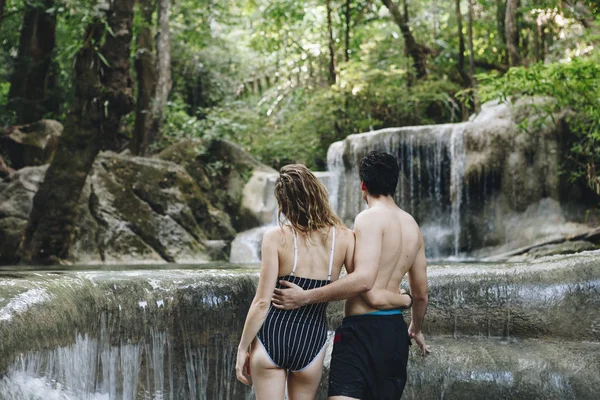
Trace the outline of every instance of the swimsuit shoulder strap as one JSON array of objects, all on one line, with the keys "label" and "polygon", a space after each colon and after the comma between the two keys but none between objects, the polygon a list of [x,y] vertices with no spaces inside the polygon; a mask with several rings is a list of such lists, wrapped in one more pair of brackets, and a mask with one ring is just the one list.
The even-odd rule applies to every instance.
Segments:
[{"label": "swimsuit shoulder strap", "polygon": [[290,275],[293,276],[294,276],[297,265],[298,253],[297,239],[295,231],[293,227],[291,227],[292,233],[293,233],[294,247],[294,262],[292,271]]},{"label": "swimsuit shoulder strap", "polygon": [[332,242],[330,258],[329,265],[328,277],[327,280],[331,280],[332,269],[334,258],[335,244],[336,230],[334,225],[332,228]]}]

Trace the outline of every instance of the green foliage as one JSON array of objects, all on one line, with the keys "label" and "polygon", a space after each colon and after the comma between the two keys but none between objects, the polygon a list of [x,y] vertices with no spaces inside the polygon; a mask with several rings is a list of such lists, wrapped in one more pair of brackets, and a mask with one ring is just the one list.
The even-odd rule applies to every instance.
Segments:
[{"label": "green foliage", "polygon": [[9,82],[0,82],[0,128],[7,125],[14,123],[15,119],[15,114],[11,111],[7,110],[8,94],[10,87]]},{"label": "green foliage", "polygon": [[325,168],[327,148],[330,144],[350,134],[388,127],[425,124],[450,121],[456,118],[456,107],[452,96],[458,89],[457,85],[447,81],[428,80],[413,86],[407,86],[405,71],[392,68],[386,71],[361,67],[359,63],[349,65],[341,76],[339,85],[309,89],[303,88],[287,91],[274,88],[264,93],[260,100],[248,101],[233,100],[201,112],[206,116],[202,120],[189,116],[181,102],[170,103],[167,115],[165,145],[187,137],[212,138],[224,138],[239,143],[263,162],[277,168],[289,162],[300,162],[317,169]]},{"label": "green foliage", "polygon": [[[560,111],[567,111],[565,118],[571,133],[572,146],[568,165],[564,166],[569,172],[571,180],[577,180],[585,177],[589,186],[600,194],[600,183],[597,178],[600,171],[600,108],[598,104],[600,97],[600,69],[599,56],[586,58],[578,58],[566,63],[538,64],[528,67],[511,68],[504,76],[480,75],[478,78],[481,83],[479,93],[483,101],[498,98],[506,102],[520,96],[546,96],[552,99],[538,108],[540,112],[552,118]],[[528,129],[525,123],[522,128]]]},{"label": "green foliage", "polygon": [[[475,93],[472,88],[461,88],[462,81],[457,69],[458,47],[456,3],[428,0],[407,2],[409,24],[417,42],[427,48],[429,79],[415,82],[411,58],[406,54],[403,36],[382,3],[377,1],[331,1],[333,44],[336,61],[337,83],[330,86],[328,80],[330,58],[326,3],[321,0],[180,0],[172,2],[171,29],[173,86],[159,142],[152,145],[158,150],[185,138],[226,138],[242,145],[265,163],[277,167],[288,162],[303,162],[314,168],[325,168],[327,145],[350,134],[388,127],[451,122],[463,119],[462,107],[472,108],[470,102]],[[570,9],[557,0],[522,0],[519,7],[520,50],[527,68],[512,70],[504,77],[482,74],[481,99],[518,95],[537,95],[554,96],[563,100],[575,111],[569,121],[574,137],[587,139],[575,141],[572,151],[579,167],[571,169],[573,176],[586,172],[583,167],[596,143],[596,133],[586,131],[597,114],[592,103],[594,90],[587,90],[588,83],[575,84],[571,79],[589,82],[578,75],[591,73],[576,61],[569,64],[534,65],[537,60],[556,61],[574,60],[591,52],[598,38],[593,29],[581,29],[586,8],[600,25],[597,1],[577,2],[582,7]],[[74,57],[86,41],[85,28],[99,12],[97,0],[56,0],[48,12],[57,13],[57,41],[54,59],[62,101],[61,114],[49,116],[61,120],[73,102]],[[472,25],[477,72],[506,69],[506,46],[504,42],[504,2],[493,0],[474,0]],[[12,121],[5,109],[9,80],[17,53],[20,30],[26,5],[42,4],[38,1],[13,0],[7,2],[6,17],[0,23],[0,124]],[[463,36],[467,34],[467,2],[462,0]],[[144,24],[138,10],[134,23],[134,36]],[[125,121],[124,131],[131,131],[135,117],[131,114]],[[552,84],[562,76],[570,77],[558,85]],[[152,26],[156,34],[156,11]],[[346,25],[346,5],[350,24]]]}]

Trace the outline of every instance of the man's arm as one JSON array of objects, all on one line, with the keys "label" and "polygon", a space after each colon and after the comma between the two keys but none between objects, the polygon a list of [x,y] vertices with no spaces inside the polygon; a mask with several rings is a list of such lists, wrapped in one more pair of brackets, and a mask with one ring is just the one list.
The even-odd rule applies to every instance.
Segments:
[{"label": "man's arm", "polygon": [[354,255],[354,270],[343,278],[322,287],[305,291],[292,283],[285,281],[280,281],[281,284],[288,287],[288,289],[274,289],[273,304],[276,308],[285,309],[292,309],[311,304],[351,298],[369,290],[373,287],[378,271],[383,235],[383,228],[369,219],[369,209],[356,216],[354,228],[356,239]]},{"label": "man's arm", "polygon": [[408,273],[409,284],[413,298],[413,305],[411,315],[411,323],[409,329],[409,334],[417,343],[423,352],[429,352],[429,348],[425,343],[422,331],[423,322],[427,307],[428,299],[427,265],[425,255],[425,247],[421,236],[420,243],[420,249],[414,263]]},{"label": "man's arm", "polygon": [[413,302],[412,297],[402,290],[395,292],[385,289],[373,289],[361,294],[364,300],[372,307],[380,310],[395,309],[401,308],[402,309],[407,309],[411,307]]}]

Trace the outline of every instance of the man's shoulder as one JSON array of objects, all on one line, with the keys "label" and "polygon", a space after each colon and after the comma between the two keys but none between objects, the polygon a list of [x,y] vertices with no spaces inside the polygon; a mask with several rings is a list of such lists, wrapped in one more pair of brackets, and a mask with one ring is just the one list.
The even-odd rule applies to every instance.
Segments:
[{"label": "man's shoulder", "polygon": [[356,217],[355,220],[355,226],[358,225],[362,225],[367,224],[371,225],[377,222],[378,218],[377,218],[380,213],[377,209],[370,208],[360,212]]}]

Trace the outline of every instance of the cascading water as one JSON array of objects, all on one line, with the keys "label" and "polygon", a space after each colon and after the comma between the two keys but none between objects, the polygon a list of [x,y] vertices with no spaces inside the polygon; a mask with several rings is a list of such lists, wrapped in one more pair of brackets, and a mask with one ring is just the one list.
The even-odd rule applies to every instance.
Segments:
[{"label": "cascading water", "polygon": [[[222,271],[163,270],[159,271],[127,271],[68,273],[63,277],[53,273],[25,274],[3,280],[12,283],[11,288],[30,292],[27,286],[34,285],[46,294],[43,298],[18,308],[13,307],[10,302],[1,309],[7,317],[0,327],[0,399],[5,400],[43,400],[50,399],[73,400],[149,400],[246,399],[252,396],[251,390],[235,381],[234,371],[236,348],[247,308],[254,293],[256,276]],[[6,292],[0,291],[1,301]]]},{"label": "cascading water", "polygon": [[459,255],[461,232],[461,209],[463,196],[464,178],[465,163],[464,130],[464,126],[458,126],[453,129],[451,140],[451,153],[452,157],[451,180],[451,195],[452,209],[451,216],[454,239],[454,257]]},{"label": "cascading water", "polygon": [[328,152],[328,170],[339,176],[338,203],[337,211],[346,224],[352,226],[355,216],[366,207],[360,188],[358,168],[361,159],[371,150],[385,151],[396,156],[399,162],[400,176],[395,198],[398,205],[415,217],[420,223],[425,240],[428,258],[438,258],[451,256],[458,256],[461,248],[461,215],[464,186],[464,161],[466,156],[464,142],[464,124],[450,124],[446,125],[389,129],[350,136],[344,141],[332,144]]},{"label": "cascading water", "polygon": [[[253,398],[251,390],[236,381],[234,373],[236,349],[247,309],[255,292],[258,270],[240,266],[216,265],[207,270],[162,269],[147,265],[146,270],[20,272],[0,273],[0,312],[5,316],[0,325],[0,400],[248,400]],[[442,398],[468,400],[484,398],[497,399],[596,399],[600,380],[600,253],[589,253],[520,264],[472,265],[460,264],[433,266],[429,269],[430,297],[426,328],[427,340],[435,351],[425,359],[413,351],[409,363],[409,380],[403,399]],[[329,330],[335,328],[342,319],[342,304],[333,302],[328,311]],[[325,390],[320,390],[318,400],[326,398]],[[35,300],[29,295],[35,289]]]}]

